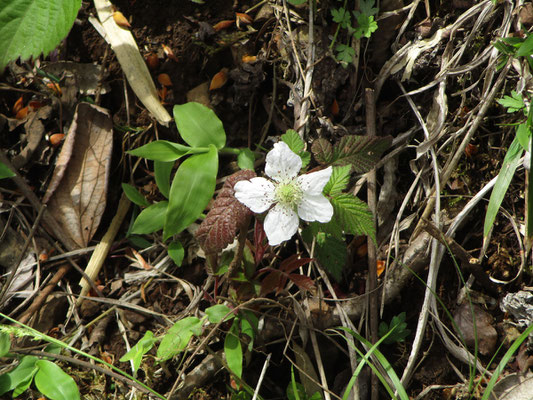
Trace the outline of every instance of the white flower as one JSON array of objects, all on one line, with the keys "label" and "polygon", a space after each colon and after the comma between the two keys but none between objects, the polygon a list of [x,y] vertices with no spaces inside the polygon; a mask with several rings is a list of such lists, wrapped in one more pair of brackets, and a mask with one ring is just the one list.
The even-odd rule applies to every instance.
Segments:
[{"label": "white flower", "polygon": [[273,181],[260,177],[254,178],[237,182],[234,187],[236,198],[254,213],[261,213],[270,209],[264,221],[264,229],[270,245],[274,246],[289,239],[296,233],[299,223],[298,217],[306,221],[317,221],[323,223],[329,222],[333,215],[333,208],[327,198],[322,194],[322,190],[329,180],[332,172],[331,167],[315,172],[297,176],[302,166],[302,159],[291,150],[286,143],[280,142],[275,144],[273,149],[266,156],[265,172]]}]

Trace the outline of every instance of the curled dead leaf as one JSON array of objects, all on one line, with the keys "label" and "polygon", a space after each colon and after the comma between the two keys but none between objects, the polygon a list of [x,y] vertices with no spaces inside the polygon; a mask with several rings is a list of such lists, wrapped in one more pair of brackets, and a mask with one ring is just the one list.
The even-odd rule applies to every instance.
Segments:
[{"label": "curled dead leaf", "polygon": [[210,83],[209,91],[214,90],[221,88],[227,82],[228,78],[228,68],[224,68],[214,75]]},{"label": "curled dead leaf", "polygon": [[131,26],[129,22],[123,14],[119,11],[115,11],[113,14],[113,18],[116,24],[121,27],[126,29],[131,28]]},{"label": "curled dead leaf", "polygon": [[215,31],[219,31],[225,29],[229,27],[235,23],[235,20],[223,20],[214,25],[213,28]]},{"label": "curled dead leaf", "polygon": [[158,75],[157,79],[160,84],[166,87],[171,86],[172,86],[172,82],[168,74],[164,73]]}]

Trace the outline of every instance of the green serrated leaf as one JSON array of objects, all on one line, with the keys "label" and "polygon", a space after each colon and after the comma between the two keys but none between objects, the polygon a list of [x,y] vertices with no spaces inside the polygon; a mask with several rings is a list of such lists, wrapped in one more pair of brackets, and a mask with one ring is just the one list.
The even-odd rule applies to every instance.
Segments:
[{"label": "green serrated leaf", "polygon": [[0,0],[0,74],[9,61],[13,61],[20,57],[22,59],[36,58],[42,53],[47,56],[67,35],[73,24],[81,5],[81,0]]},{"label": "green serrated leaf", "polygon": [[319,232],[316,236],[316,240],[315,255],[324,269],[331,274],[336,281],[340,282],[342,278],[342,270],[346,264],[347,256],[347,246],[344,240],[335,237],[329,234]]},{"label": "green serrated leaf", "polygon": [[319,164],[326,165],[331,164],[334,160],[334,154],[333,147],[329,141],[323,138],[319,138],[312,143],[311,150],[315,159]]},{"label": "green serrated leaf", "polygon": [[58,366],[53,362],[46,360],[39,360],[35,363],[38,369],[34,379],[37,389],[45,396],[52,400],[76,400],[80,399],[80,395],[79,390],[73,378],[66,373]]},{"label": "green serrated leaf", "polygon": [[136,371],[139,369],[143,356],[149,351],[150,351],[158,339],[153,337],[153,333],[149,329],[142,338],[125,354],[121,357],[119,361],[122,362],[133,361],[133,370]]},{"label": "green serrated leaf", "polygon": [[345,9],[341,7],[337,9],[331,9],[331,14],[333,18],[333,21],[339,24],[342,28],[346,29],[351,26],[351,16],[349,12]]},{"label": "green serrated leaf", "polygon": [[131,234],[149,234],[163,229],[166,214],[168,206],[168,201],[161,201],[161,202],[153,204],[140,212],[135,221],[131,230]]},{"label": "green serrated leaf", "polygon": [[16,174],[4,164],[0,162],[0,179],[9,178],[15,176],[16,176]]},{"label": "green serrated leaf", "polygon": [[295,153],[297,154],[301,152],[304,148],[305,144],[298,133],[294,130],[290,129],[288,129],[285,134],[281,135],[281,140],[286,143],[291,150]]},{"label": "green serrated leaf", "polygon": [[352,135],[342,137],[334,147],[333,154],[333,165],[343,166],[351,164],[356,173],[363,173],[367,172],[373,168],[382,156],[383,152],[387,150],[392,142],[392,138],[389,136],[384,137]]},{"label": "green serrated leaf", "polygon": [[508,113],[513,113],[520,110],[524,108],[525,106],[522,96],[517,93],[514,89],[511,93],[511,96],[505,96],[501,99],[498,99],[497,102],[501,105],[506,108]]},{"label": "green serrated leaf", "polygon": [[342,44],[338,44],[335,48],[335,49],[337,53],[336,57],[339,62],[343,63],[344,66],[346,66],[352,62],[355,55],[355,50],[349,45]]},{"label": "green serrated leaf", "polygon": [[186,143],[193,147],[208,147],[213,144],[217,149],[224,148],[226,141],[226,135],[221,121],[211,109],[199,103],[194,102],[190,102],[182,105],[175,105],[173,110],[176,124],[181,136]]},{"label": "green serrated leaf", "polygon": [[306,151],[303,151],[299,153],[298,154],[302,160],[302,169],[306,168],[310,162],[311,158],[311,154],[310,153]]},{"label": "green serrated leaf", "polygon": [[357,17],[358,27],[355,29],[354,34],[355,38],[359,39],[364,36],[364,37],[369,38],[373,32],[375,32],[378,28],[378,26],[374,19],[375,17],[361,14]]},{"label": "green serrated leaf", "polygon": [[377,14],[379,10],[378,9],[378,8],[373,7],[376,1],[372,0],[360,0],[359,3],[359,9],[360,13],[368,16],[372,16]]},{"label": "green serrated leaf", "polygon": [[330,198],[331,203],[334,209],[334,216],[340,224],[345,232],[358,236],[359,235],[368,235],[375,241],[375,231],[373,223],[373,216],[369,209],[367,204],[354,196],[350,194],[341,194]]},{"label": "green serrated leaf", "polygon": [[324,188],[323,192],[327,195],[333,195],[340,194],[347,187],[350,177],[351,165],[345,165],[347,166],[334,167],[331,175],[330,179]]},{"label": "green serrated leaf", "polygon": [[131,185],[126,183],[122,183],[122,188],[125,194],[130,201],[142,207],[148,207],[150,204],[143,195],[139,193],[135,187]]}]

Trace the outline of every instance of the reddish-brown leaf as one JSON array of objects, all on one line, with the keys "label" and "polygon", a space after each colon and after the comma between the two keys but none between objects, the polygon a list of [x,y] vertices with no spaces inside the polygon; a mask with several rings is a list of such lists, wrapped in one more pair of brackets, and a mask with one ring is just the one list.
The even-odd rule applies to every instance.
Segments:
[{"label": "reddish-brown leaf", "polygon": [[310,291],[314,289],[315,285],[314,286],[314,281],[309,277],[304,275],[298,274],[289,274],[288,278],[302,290]]},{"label": "reddish-brown leaf", "polygon": [[238,229],[243,225],[249,215],[251,215],[251,211],[234,197],[234,186],[238,181],[250,179],[256,176],[255,172],[248,170],[243,170],[230,175],[226,180],[212,207],[196,232],[196,237],[200,245],[207,254],[211,254],[220,252],[235,239]]},{"label": "reddish-brown leaf", "polygon": [[255,248],[254,259],[256,266],[260,263],[263,258],[265,252],[268,247],[268,243],[266,240],[266,234],[264,230],[263,225],[260,221],[256,220],[254,228],[254,244]]}]

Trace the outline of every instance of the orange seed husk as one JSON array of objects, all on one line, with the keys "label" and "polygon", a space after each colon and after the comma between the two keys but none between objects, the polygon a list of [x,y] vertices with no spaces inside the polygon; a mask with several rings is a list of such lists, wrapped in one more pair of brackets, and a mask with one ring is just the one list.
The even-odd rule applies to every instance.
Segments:
[{"label": "orange seed husk", "polygon": [[237,11],[236,16],[236,18],[239,23],[250,24],[254,21],[253,20],[252,18],[249,14],[243,13],[238,13]]},{"label": "orange seed husk", "polygon": [[28,106],[21,108],[17,113],[15,117],[16,119],[20,120],[26,117],[28,113]]},{"label": "orange seed husk", "polygon": [[241,59],[243,63],[252,63],[257,61],[257,56],[244,55]]},{"label": "orange seed husk", "polygon": [[162,44],[162,47],[164,52],[167,56],[168,58],[174,60],[172,61],[178,62],[178,61],[177,57],[174,54],[172,50],[169,46],[167,46],[164,44]]},{"label": "orange seed husk", "polygon": [[331,107],[331,112],[333,116],[337,116],[339,113],[339,107],[338,103],[336,99],[334,99],[332,104]]},{"label": "orange seed husk", "polygon": [[159,83],[164,86],[172,86],[172,82],[168,74],[164,73],[160,74],[159,74],[157,78]]},{"label": "orange seed husk", "polygon": [[56,95],[60,96],[62,95],[62,91],[58,83],[52,82],[50,82],[45,85],[49,88],[49,89],[53,91]]},{"label": "orange seed husk", "polygon": [[23,96],[20,96],[14,104],[12,110],[13,114],[16,115],[23,107]]},{"label": "orange seed husk", "polygon": [[52,146],[58,146],[64,138],[65,134],[57,133],[49,136],[49,141]]},{"label": "orange seed husk", "polygon": [[377,260],[377,276],[380,277],[383,273],[385,269],[385,261],[381,260]]},{"label": "orange seed husk", "polygon": [[156,70],[159,66],[159,59],[156,53],[150,52],[146,57],[146,62],[148,66],[151,70]]},{"label": "orange seed husk", "polygon": [[131,26],[130,24],[124,15],[119,11],[115,11],[113,14],[113,18],[116,24],[123,28],[131,28]]},{"label": "orange seed husk", "polygon": [[219,31],[225,29],[229,27],[235,23],[235,20],[224,20],[219,22],[213,26],[213,29],[218,32]]},{"label": "orange seed husk", "polygon": [[222,87],[227,82],[228,78],[228,73],[227,75],[228,69],[224,68],[214,75],[210,83],[209,91],[214,90],[215,90]]}]

